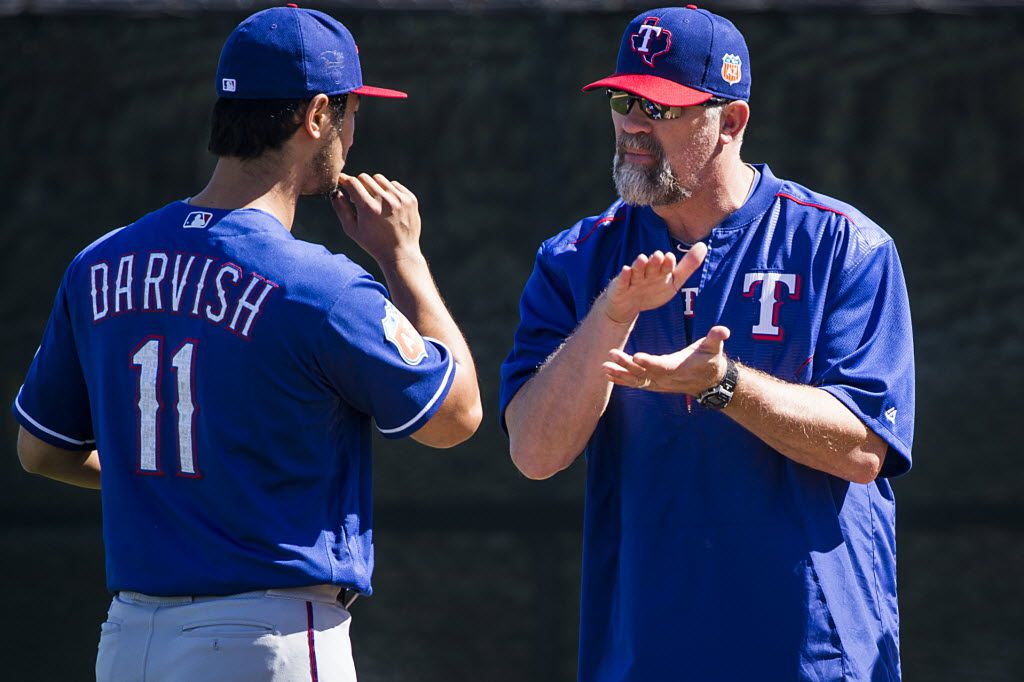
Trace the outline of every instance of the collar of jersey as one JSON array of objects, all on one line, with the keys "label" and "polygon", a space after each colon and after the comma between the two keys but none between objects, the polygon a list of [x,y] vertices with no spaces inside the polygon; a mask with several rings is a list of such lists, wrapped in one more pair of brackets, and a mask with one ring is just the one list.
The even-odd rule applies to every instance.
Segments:
[{"label": "collar of jersey", "polygon": [[217,217],[216,225],[224,223],[226,218],[251,214],[265,217],[267,220],[227,220],[226,224],[236,229],[247,231],[253,231],[279,233],[283,236],[294,239],[294,235],[283,224],[277,217],[270,213],[261,209],[248,207],[244,208],[226,209],[207,207],[191,203],[191,197],[178,201],[181,205],[186,207],[191,211],[204,211],[212,213]]},{"label": "collar of jersey", "polygon": [[[783,183],[772,174],[767,164],[750,164],[761,173],[760,179],[754,191],[744,204],[713,228],[713,232],[731,231],[745,227],[751,224],[768,211],[775,200],[775,195],[781,188]],[[648,205],[640,208],[638,212],[644,222],[665,229],[665,224]]]}]

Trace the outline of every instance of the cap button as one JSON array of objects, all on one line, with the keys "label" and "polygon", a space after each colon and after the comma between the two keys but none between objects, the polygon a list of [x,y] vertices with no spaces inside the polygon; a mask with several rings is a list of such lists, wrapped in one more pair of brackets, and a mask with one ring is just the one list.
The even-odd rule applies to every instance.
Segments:
[{"label": "cap button", "polygon": [[685,6],[687,9],[691,9],[695,10],[698,9],[697,5],[693,4],[689,4]]},{"label": "cap button", "polygon": [[298,5],[294,3],[288,3],[287,2],[286,7],[293,8],[298,8]]}]

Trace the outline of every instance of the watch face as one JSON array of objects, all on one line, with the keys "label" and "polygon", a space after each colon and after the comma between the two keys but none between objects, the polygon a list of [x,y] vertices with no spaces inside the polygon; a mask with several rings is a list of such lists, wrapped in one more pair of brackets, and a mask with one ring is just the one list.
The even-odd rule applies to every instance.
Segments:
[{"label": "watch face", "polygon": [[720,392],[715,392],[705,397],[703,402],[706,407],[717,408],[724,408],[728,403],[727,397]]}]

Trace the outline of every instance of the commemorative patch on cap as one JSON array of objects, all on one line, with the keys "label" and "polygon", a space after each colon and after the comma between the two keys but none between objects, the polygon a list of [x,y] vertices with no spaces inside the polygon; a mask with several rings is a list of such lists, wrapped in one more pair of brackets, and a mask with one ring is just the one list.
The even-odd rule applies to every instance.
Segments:
[{"label": "commemorative patch on cap", "polygon": [[721,74],[723,79],[731,85],[734,85],[742,80],[742,61],[739,55],[727,53],[723,56]]},{"label": "commemorative patch on cap", "polygon": [[385,299],[385,316],[381,319],[385,338],[396,347],[403,361],[410,365],[417,365],[427,357],[425,343],[422,337],[408,320],[390,301]]}]

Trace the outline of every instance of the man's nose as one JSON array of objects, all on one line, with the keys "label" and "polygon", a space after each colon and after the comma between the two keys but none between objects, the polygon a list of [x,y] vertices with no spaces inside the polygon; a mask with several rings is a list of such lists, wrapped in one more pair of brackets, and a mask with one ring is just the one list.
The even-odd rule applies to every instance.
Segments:
[{"label": "man's nose", "polygon": [[643,112],[638,102],[635,101],[628,114],[623,119],[622,126],[623,131],[631,134],[644,133],[650,133],[652,130],[652,121]]}]

